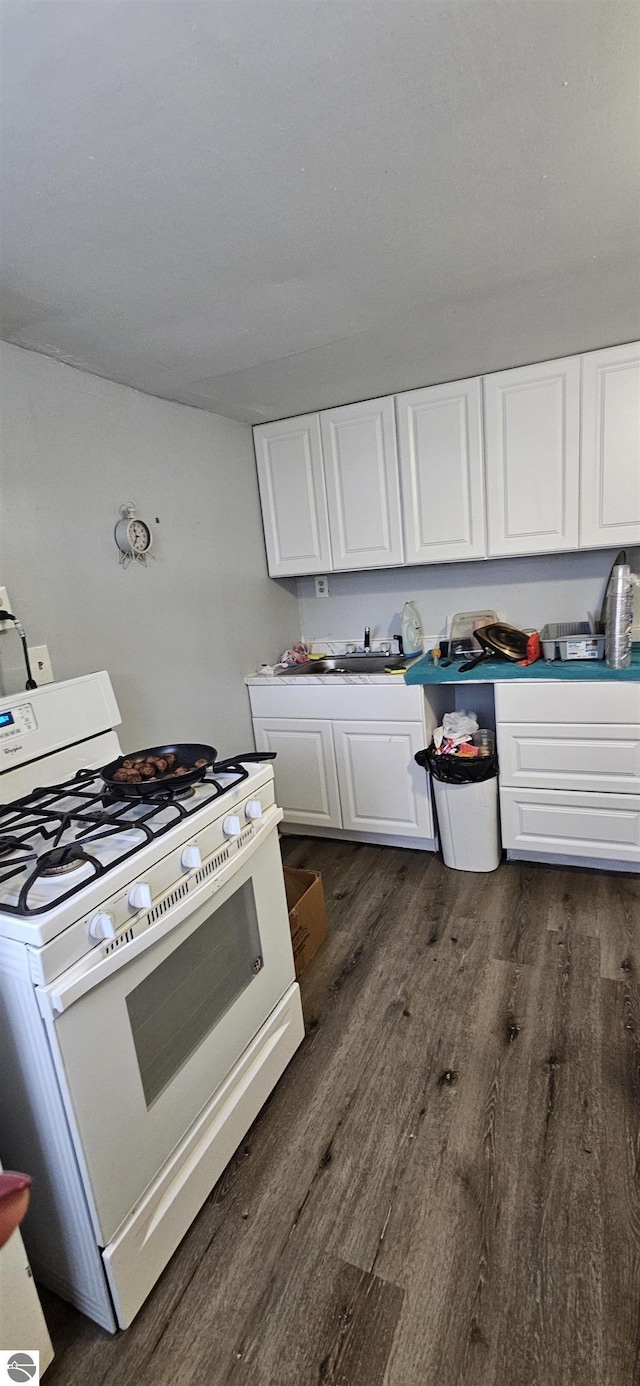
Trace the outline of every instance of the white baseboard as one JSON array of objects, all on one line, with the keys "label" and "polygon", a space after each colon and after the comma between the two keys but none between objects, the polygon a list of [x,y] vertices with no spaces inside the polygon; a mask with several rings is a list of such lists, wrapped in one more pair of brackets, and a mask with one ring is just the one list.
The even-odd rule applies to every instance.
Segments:
[{"label": "white baseboard", "polygon": [[311,824],[307,825],[282,822],[278,830],[284,835],[297,835],[328,838],[337,840],[357,842],[373,845],[405,848],[436,853],[439,849],[438,839],[411,838],[402,836],[363,833],[354,831],[320,826]]},{"label": "white baseboard", "polygon": [[640,875],[640,865],[633,863],[548,853],[530,853],[525,851],[508,849],[507,854],[507,861],[520,861],[552,865],[569,866],[593,869],[601,871],[627,873]]}]

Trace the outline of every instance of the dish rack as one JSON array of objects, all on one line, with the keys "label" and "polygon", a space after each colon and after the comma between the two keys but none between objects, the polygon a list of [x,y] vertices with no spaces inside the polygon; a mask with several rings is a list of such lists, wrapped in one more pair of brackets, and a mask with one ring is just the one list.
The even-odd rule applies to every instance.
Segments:
[{"label": "dish rack", "polygon": [[543,656],[546,661],[553,661],[558,657],[562,660],[597,660],[605,658],[605,635],[594,633],[588,621],[569,623],[554,623],[545,625],[540,634]]}]

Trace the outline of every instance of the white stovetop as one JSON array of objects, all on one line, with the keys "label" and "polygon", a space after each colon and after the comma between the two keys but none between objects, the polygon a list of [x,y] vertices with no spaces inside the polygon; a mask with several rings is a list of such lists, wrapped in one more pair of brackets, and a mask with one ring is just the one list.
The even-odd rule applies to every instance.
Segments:
[{"label": "white stovetop", "polygon": [[[195,784],[196,807],[187,817],[176,819],[174,827],[149,841],[135,826],[135,820],[149,804],[133,801],[127,811],[132,826],[116,836],[99,839],[82,838],[82,845],[106,867],[124,850],[135,847],[135,854],[118,863],[103,876],[97,877],[90,864],[81,864],[77,872],[37,880],[29,891],[29,902],[32,908],[48,906],[42,913],[26,915],[3,911],[2,904],[16,904],[23,883],[35,864],[35,857],[26,871],[21,872],[16,879],[0,884],[0,936],[42,946],[90,911],[101,908],[105,900],[151,869],[155,863],[163,860],[206,826],[217,823],[221,842],[225,840],[222,825],[225,816],[236,811],[236,804],[249,797],[258,796],[261,787],[274,779],[270,762],[250,764],[248,777],[238,782],[236,777],[221,774],[216,777],[220,782],[229,778],[230,789],[220,797],[212,798],[206,792],[206,783]],[[35,832],[32,841],[36,853],[52,850],[54,844]],[[76,828],[71,826],[56,846],[70,845],[77,841]],[[156,821],[169,823],[175,814],[169,803]],[[75,885],[83,887],[65,900],[60,898]],[[14,834],[10,817],[3,825],[7,835]],[[178,861],[174,877],[180,880],[180,865]],[[6,805],[4,811],[10,815],[12,805]],[[74,806],[70,794],[69,809]]]}]

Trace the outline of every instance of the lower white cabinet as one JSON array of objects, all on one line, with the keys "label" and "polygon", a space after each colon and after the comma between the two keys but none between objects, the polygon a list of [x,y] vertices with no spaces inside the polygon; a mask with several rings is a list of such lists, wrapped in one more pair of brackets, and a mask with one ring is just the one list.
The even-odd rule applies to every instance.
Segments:
[{"label": "lower white cabinet", "polygon": [[274,751],[277,755],[274,767],[277,803],[283,808],[285,830],[332,835],[347,835],[353,839],[435,849],[435,834],[429,778],[413,758],[431,739],[422,689],[384,685],[314,684],[303,687],[285,679],[279,686],[249,687],[256,749]]},{"label": "lower white cabinet", "polygon": [[496,685],[496,712],[500,774],[500,801],[503,844],[511,856],[616,864],[632,869],[640,863],[640,692],[637,685],[593,682],[578,685],[550,683]]},{"label": "lower white cabinet", "polygon": [[415,753],[424,748],[424,732],[422,723],[400,722],[346,722],[333,723],[343,828],[355,831],[422,838],[434,837],[430,800],[426,790],[426,773],[414,761]]},{"label": "lower white cabinet", "polygon": [[286,821],[337,828],[342,826],[335,756],[331,722],[320,720],[289,720],[274,718],[270,719],[254,719],[254,732],[257,750],[272,751],[277,755],[275,766],[277,802],[284,812]]}]

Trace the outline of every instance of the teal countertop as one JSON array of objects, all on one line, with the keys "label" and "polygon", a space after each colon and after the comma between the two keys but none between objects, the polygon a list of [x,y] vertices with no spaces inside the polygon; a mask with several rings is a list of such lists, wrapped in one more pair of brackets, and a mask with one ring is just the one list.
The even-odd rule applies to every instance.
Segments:
[{"label": "teal countertop", "polygon": [[429,654],[424,656],[409,667],[404,676],[404,682],[413,685],[440,684],[491,683],[515,680],[523,681],[552,680],[575,682],[613,681],[640,682],[640,645],[634,645],[631,666],[627,669],[610,669],[604,661],[560,661],[548,662],[542,659],[531,665],[523,668],[505,659],[488,660],[481,663],[473,670],[465,674],[460,673],[459,666],[464,660],[456,660],[447,668],[434,665]]}]

